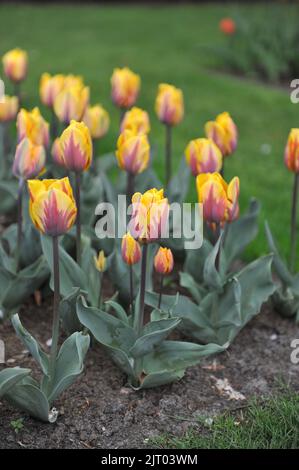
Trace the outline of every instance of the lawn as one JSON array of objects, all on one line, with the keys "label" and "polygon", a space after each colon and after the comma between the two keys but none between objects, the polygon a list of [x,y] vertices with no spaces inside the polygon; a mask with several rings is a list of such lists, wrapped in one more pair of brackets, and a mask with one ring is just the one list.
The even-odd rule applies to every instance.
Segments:
[{"label": "lawn", "polygon": [[[230,5],[178,6],[174,7],[100,6],[62,6],[56,5],[38,6],[3,4],[0,8],[1,23],[0,40],[0,54],[16,46],[22,47],[28,51],[30,59],[29,75],[24,87],[26,94],[25,103],[28,108],[39,104],[38,85],[40,74],[45,71],[82,74],[91,88],[91,102],[100,102],[111,112],[112,124],[111,131],[101,144],[101,152],[111,151],[115,145],[119,117],[110,100],[110,77],[114,67],[127,65],[142,76],[142,89],[138,104],[150,112],[152,127],[151,139],[158,149],[155,161],[156,169],[162,174],[164,130],[155,117],[153,107],[158,83],[164,81],[172,83],[183,89],[185,100],[186,116],[183,122],[174,132],[175,158],[179,160],[188,141],[193,138],[202,136],[204,122],[225,110],[229,111],[239,127],[239,144],[237,153],[226,162],[226,174],[228,178],[238,175],[241,181],[241,206],[244,210],[251,196],[258,198],[262,204],[261,230],[258,238],[246,255],[251,258],[267,251],[262,222],[267,217],[273,231],[286,255],[288,251],[291,188],[293,175],[289,174],[283,163],[283,151],[289,128],[298,126],[299,110],[290,100],[288,90],[271,87],[221,74],[212,70],[214,60],[203,46],[220,43],[224,39],[218,29],[218,23],[221,18],[246,9],[246,14],[251,14],[253,8],[261,8],[261,14],[265,14],[264,6],[244,7]],[[190,191],[190,199],[195,200],[195,188]],[[262,153],[266,143],[270,153]]]}]

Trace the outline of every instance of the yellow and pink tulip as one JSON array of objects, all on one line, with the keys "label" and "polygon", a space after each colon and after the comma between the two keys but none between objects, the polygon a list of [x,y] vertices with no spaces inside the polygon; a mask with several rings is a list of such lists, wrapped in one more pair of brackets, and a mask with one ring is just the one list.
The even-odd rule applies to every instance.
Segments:
[{"label": "yellow and pink tulip", "polygon": [[52,75],[52,76],[48,73],[43,73],[40,80],[40,85],[39,90],[42,103],[46,106],[52,108],[55,100],[59,93],[63,90],[65,83],[65,79],[64,75],[60,74]]},{"label": "yellow and pink tulip", "polygon": [[92,142],[89,129],[83,122],[79,122],[72,120],[69,126],[65,129],[60,138],[60,144],[61,158],[57,155],[57,159],[61,161],[68,170],[78,173],[79,172],[85,171],[90,167],[92,160]]},{"label": "yellow and pink tulip", "polygon": [[222,156],[221,152],[214,142],[210,139],[204,138],[199,138],[189,142],[189,143],[185,150],[186,161],[189,166],[191,170],[193,175],[196,176],[201,173],[208,173],[219,172],[222,167]]},{"label": "yellow and pink tulip", "polygon": [[145,134],[137,134],[131,130],[126,130],[120,134],[117,142],[117,146],[116,155],[119,167],[129,173],[134,174],[138,174],[144,171],[148,166],[150,159],[150,147],[148,139]]},{"label": "yellow and pink tulip", "polygon": [[137,134],[148,134],[150,131],[150,122],[148,114],[145,110],[137,107],[133,107],[133,108],[126,112],[123,119],[121,123],[121,132],[124,132],[126,130],[131,130]]},{"label": "yellow and pink tulip", "polygon": [[110,120],[108,112],[100,105],[96,105],[94,106],[88,106],[85,111],[83,118],[83,122],[86,124],[90,132],[92,139],[99,139],[103,137],[107,134],[110,124]]},{"label": "yellow and pink tulip", "polygon": [[5,95],[3,101],[4,102],[0,102],[0,123],[3,122],[7,122],[11,121],[15,119],[18,111],[18,98],[15,96],[11,96]]},{"label": "yellow and pink tulip", "polygon": [[66,124],[69,124],[71,120],[79,121],[82,119],[89,102],[89,87],[82,86],[78,85],[65,86],[62,90],[56,97],[54,101],[54,110],[56,115],[60,121]]},{"label": "yellow and pink tulip", "polygon": [[36,145],[28,138],[24,138],[17,146],[13,166],[13,174],[18,178],[24,180],[34,178],[41,174],[45,169],[46,155],[44,147],[41,145]]},{"label": "yellow and pink tulip", "polygon": [[166,275],[171,273],[173,269],[174,265],[174,261],[172,252],[169,248],[160,247],[154,258],[154,265],[156,272],[162,275]]},{"label": "yellow and pink tulip", "polygon": [[2,57],[2,61],[5,75],[13,82],[18,83],[24,80],[27,74],[28,62],[28,57],[27,52],[18,48],[9,51]]},{"label": "yellow and pink tulip", "polygon": [[224,158],[225,157],[231,155],[235,151],[237,146],[238,136],[237,126],[236,125],[228,112],[223,112],[217,116],[215,121],[209,121],[205,124],[205,128],[206,136],[214,141],[219,148]]},{"label": "yellow and pink tulip", "polygon": [[182,90],[181,90],[171,85],[163,83],[159,85],[158,92],[156,99],[155,107],[156,113],[160,121],[165,124],[169,126],[174,126],[180,123],[183,118],[184,114],[184,103]]},{"label": "yellow and pink tulip", "polygon": [[141,258],[141,249],[139,243],[134,239],[130,233],[130,231],[123,236],[122,240],[121,249],[122,257],[126,264],[130,265],[131,266],[139,262]]},{"label": "yellow and pink tulip", "polygon": [[118,68],[114,69],[111,79],[111,92],[112,100],[117,107],[121,108],[129,108],[134,105],[137,99],[140,89],[140,77],[135,73],[131,71],[127,66],[123,68]]},{"label": "yellow and pink tulip", "polygon": [[28,137],[34,144],[38,145],[42,145],[47,147],[49,143],[49,124],[45,120],[40,113],[39,109],[36,106],[32,111],[28,111],[22,108],[19,112],[17,116],[17,125],[18,141],[20,141],[26,137]]}]

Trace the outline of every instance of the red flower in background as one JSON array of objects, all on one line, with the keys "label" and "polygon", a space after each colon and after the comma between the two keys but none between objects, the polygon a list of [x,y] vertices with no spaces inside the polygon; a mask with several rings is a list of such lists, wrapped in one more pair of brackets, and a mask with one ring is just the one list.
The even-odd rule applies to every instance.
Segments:
[{"label": "red flower in background", "polygon": [[235,33],[236,29],[236,25],[234,21],[230,18],[224,18],[220,21],[219,26],[220,29],[224,34],[228,35],[232,35]]}]

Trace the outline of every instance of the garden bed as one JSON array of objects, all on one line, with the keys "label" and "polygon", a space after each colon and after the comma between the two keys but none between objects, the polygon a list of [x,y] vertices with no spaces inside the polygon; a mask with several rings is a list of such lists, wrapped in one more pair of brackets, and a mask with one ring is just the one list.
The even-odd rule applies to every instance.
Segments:
[{"label": "garden bed", "polygon": [[[236,392],[240,392],[247,399],[255,395],[266,396],[276,391],[281,382],[286,383],[299,392],[299,365],[293,365],[290,360],[291,340],[299,337],[299,328],[290,320],[282,319],[266,304],[259,315],[240,333],[227,352],[215,357],[216,362],[211,358],[202,361],[201,365],[189,369],[183,379],[171,385],[139,392],[135,392],[126,386],[125,377],[97,344],[88,353],[84,373],[70,389],[57,400],[56,405],[60,416],[55,424],[44,424],[28,417],[11,407],[5,402],[0,402],[1,425],[0,430],[0,448],[131,448],[150,447],[150,439],[166,432],[180,437],[190,427],[195,427],[199,417],[210,417],[229,409],[233,410],[246,405],[246,400],[230,399],[216,389],[216,379],[226,379]],[[21,313],[22,323],[41,343],[47,351],[47,342],[51,334],[51,303],[45,302],[39,308],[31,303],[24,307]],[[14,366],[18,365],[32,368],[33,372],[37,370],[35,361],[29,357],[20,342],[15,336],[12,326],[8,322],[0,326],[0,335],[5,341],[7,366]],[[16,433],[11,423],[23,417],[21,430]]]}]

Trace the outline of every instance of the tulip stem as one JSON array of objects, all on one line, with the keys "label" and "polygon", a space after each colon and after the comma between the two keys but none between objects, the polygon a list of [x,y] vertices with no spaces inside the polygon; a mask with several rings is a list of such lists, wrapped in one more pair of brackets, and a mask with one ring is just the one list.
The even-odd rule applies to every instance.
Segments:
[{"label": "tulip stem", "polygon": [[15,255],[15,259],[16,273],[19,269],[20,255],[21,250],[22,234],[22,209],[23,203],[22,205],[23,194],[24,180],[20,178],[19,182],[17,200],[17,241]]},{"label": "tulip stem", "polygon": [[18,102],[19,108],[20,109],[22,104],[21,99],[21,86],[20,82],[15,82],[14,87],[14,95],[18,98]]},{"label": "tulip stem", "polygon": [[53,265],[54,287],[53,313],[52,334],[52,340],[50,356],[49,367],[49,388],[48,393],[50,394],[52,391],[53,383],[55,375],[55,369],[57,354],[58,347],[59,329],[59,313],[60,291],[60,284],[59,261],[59,252],[58,237],[52,237],[53,247]]},{"label": "tulip stem", "polygon": [[130,303],[131,313],[133,316],[133,303],[134,295],[133,278],[133,268],[132,264],[129,265],[130,279]]},{"label": "tulip stem", "polygon": [[51,115],[51,119],[50,132],[53,143],[58,134],[57,124],[58,124],[56,115],[53,108],[52,107]]},{"label": "tulip stem", "polygon": [[120,117],[119,126],[120,128],[119,132],[121,132],[121,126],[124,116],[126,112],[126,108],[120,108]]},{"label": "tulip stem", "polygon": [[98,303],[100,310],[102,307],[102,300],[103,284],[103,272],[100,272],[99,275],[99,284],[100,282],[99,291],[99,298]]},{"label": "tulip stem", "polygon": [[161,274],[160,283],[159,293],[158,308],[159,310],[161,307],[162,296],[163,290],[163,274]]},{"label": "tulip stem", "polygon": [[76,259],[78,264],[81,265],[81,175],[78,171],[75,174],[76,181],[75,190],[75,196],[77,209],[76,228]]},{"label": "tulip stem", "polygon": [[129,172],[127,172],[127,188],[126,193],[129,205],[131,200],[131,199],[134,192],[134,184],[135,176],[133,173]]},{"label": "tulip stem", "polygon": [[223,179],[224,177],[224,164],[225,160],[223,156],[222,161],[222,166],[220,171],[220,175],[221,175]]},{"label": "tulip stem", "polygon": [[146,280],[147,255],[148,249],[148,245],[145,243],[142,248],[141,272],[140,287],[140,291],[139,312],[139,316],[137,326],[137,333],[139,337],[143,327],[144,319],[145,294]]},{"label": "tulip stem", "polygon": [[165,128],[166,132],[165,145],[165,177],[166,185],[167,187],[169,183],[172,175],[172,127],[166,123]]},{"label": "tulip stem", "polygon": [[291,240],[290,263],[290,270],[293,272],[295,268],[296,253],[297,227],[296,229],[297,219],[297,204],[298,200],[299,178],[299,173],[295,173],[294,178],[293,192],[292,199],[291,225]]}]

